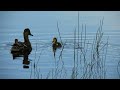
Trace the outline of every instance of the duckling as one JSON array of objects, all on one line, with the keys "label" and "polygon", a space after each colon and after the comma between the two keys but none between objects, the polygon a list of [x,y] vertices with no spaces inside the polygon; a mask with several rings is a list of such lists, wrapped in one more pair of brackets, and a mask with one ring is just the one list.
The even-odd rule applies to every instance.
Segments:
[{"label": "duckling", "polygon": [[14,42],[13,46],[18,46],[19,45],[18,40],[19,39],[15,39],[15,44]]},{"label": "duckling", "polygon": [[55,53],[57,48],[61,48],[62,46],[60,42],[57,42],[57,38],[55,37],[54,36],[52,43],[54,44],[52,44],[54,55],[55,58]]},{"label": "duckling", "polygon": [[16,54],[20,53],[18,54],[25,54],[23,53],[27,51],[31,52],[32,51],[32,47],[30,42],[28,36],[29,35],[33,36],[31,33],[29,28],[27,28],[25,29],[24,30],[23,34],[24,38],[24,42],[18,42],[18,39],[15,39],[15,43],[13,44],[11,49],[11,53],[13,54],[17,53]]},{"label": "duckling", "polygon": [[55,37],[54,36],[52,43],[53,43],[53,47],[59,48],[63,47],[62,46],[60,42],[57,42],[57,38]]}]

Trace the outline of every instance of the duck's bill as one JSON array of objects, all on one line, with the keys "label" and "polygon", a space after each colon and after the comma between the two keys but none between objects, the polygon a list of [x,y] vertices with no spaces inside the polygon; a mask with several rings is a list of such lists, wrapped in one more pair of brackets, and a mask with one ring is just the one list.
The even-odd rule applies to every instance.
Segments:
[{"label": "duck's bill", "polygon": [[30,36],[33,36],[31,33]]}]

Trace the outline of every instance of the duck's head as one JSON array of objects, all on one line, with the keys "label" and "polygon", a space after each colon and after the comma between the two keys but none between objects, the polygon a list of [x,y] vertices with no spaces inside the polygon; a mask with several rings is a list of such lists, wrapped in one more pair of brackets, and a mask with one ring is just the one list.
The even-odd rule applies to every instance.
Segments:
[{"label": "duck's head", "polygon": [[15,39],[15,43],[18,43],[18,39]]},{"label": "duck's head", "polygon": [[57,43],[57,39],[58,38],[54,37],[52,43],[55,44]]},{"label": "duck's head", "polygon": [[25,35],[23,36],[29,36],[27,35],[33,36],[31,33],[29,28],[27,28],[25,29],[23,34]]}]

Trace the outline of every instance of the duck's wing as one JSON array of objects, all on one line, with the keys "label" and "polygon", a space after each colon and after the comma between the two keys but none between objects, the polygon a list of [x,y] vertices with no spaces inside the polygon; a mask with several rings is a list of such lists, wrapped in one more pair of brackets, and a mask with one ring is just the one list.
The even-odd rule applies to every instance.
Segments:
[{"label": "duck's wing", "polygon": [[58,48],[62,47],[62,46],[60,42],[56,42],[58,43],[56,44]]}]

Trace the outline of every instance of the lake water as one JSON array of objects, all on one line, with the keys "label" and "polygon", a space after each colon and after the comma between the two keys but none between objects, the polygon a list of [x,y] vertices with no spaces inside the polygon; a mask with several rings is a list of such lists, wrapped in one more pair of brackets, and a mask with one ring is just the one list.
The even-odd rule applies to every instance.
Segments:
[{"label": "lake water", "polygon": [[[8,11],[0,11],[0,46],[0,79],[40,79],[44,78],[57,79],[71,79],[73,74],[72,70],[74,66],[78,66],[78,73],[76,78],[78,79],[87,78],[87,79],[91,78],[96,79],[100,78],[111,79],[119,79],[120,77],[119,72],[120,74],[120,65],[118,65],[120,60],[120,25],[120,12],[111,11],[111,12],[90,11],[88,12],[79,11],[79,44],[82,49],[84,45],[84,39],[85,41],[85,46],[84,50],[88,50],[87,51],[85,58],[87,59],[83,59],[84,57],[81,52],[80,49],[77,49],[77,44],[78,43],[76,43],[75,56],[74,53],[74,32],[76,27],[76,42],[78,39],[78,12],[76,11],[68,11],[70,12],[64,11],[34,11],[30,12],[25,11],[23,12],[17,11],[19,12],[12,11],[6,12]],[[30,68],[23,68],[24,64],[23,63],[23,57],[19,57],[13,60],[12,54],[10,52],[11,46],[14,42],[15,37],[16,38],[20,41],[23,41],[23,32],[26,27],[29,27],[33,36],[29,36],[30,41],[33,49],[29,56],[30,65],[29,63],[28,67]],[[106,47],[105,45],[103,52],[101,49],[100,53],[100,57],[99,60],[101,60],[100,65],[104,65],[100,67],[98,72],[95,70],[98,69],[94,66],[91,73],[90,68],[85,69],[88,63],[92,60],[92,56],[91,52],[94,39],[96,36],[97,31],[100,25],[100,21],[104,17],[102,29],[103,35],[101,40],[101,44],[100,48],[103,46],[107,43]],[[57,37],[59,42],[60,42],[59,32],[58,31],[57,26],[57,22],[58,22],[60,34],[62,41],[64,45],[64,49],[57,49],[55,57],[54,56],[52,49],[52,41],[53,37]],[[85,24],[86,26],[86,41],[85,38]],[[61,52],[62,50],[62,58],[59,58]],[[84,60],[86,60],[87,64],[85,64]],[[82,40],[81,37],[81,31],[82,33]],[[78,62],[77,59],[77,53],[78,55]],[[74,60],[76,60],[75,63],[77,64],[74,64]],[[81,44],[82,41],[82,46]],[[76,59],[73,58],[75,57]]]}]

